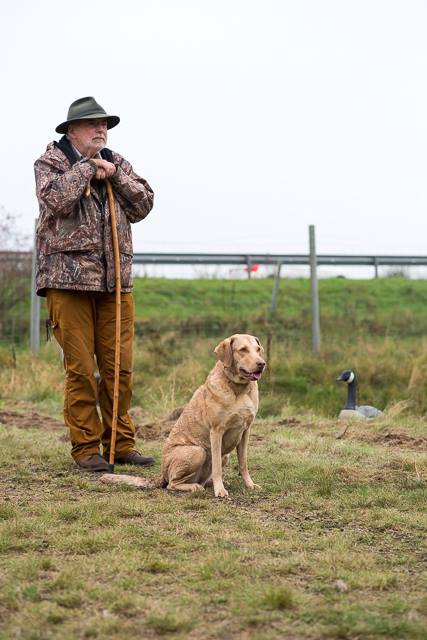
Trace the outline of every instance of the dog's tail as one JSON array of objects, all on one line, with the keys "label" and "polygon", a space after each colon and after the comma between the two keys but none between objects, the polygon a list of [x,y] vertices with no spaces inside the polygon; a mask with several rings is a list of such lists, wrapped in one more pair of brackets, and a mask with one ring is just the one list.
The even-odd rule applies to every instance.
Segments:
[{"label": "dog's tail", "polygon": [[123,484],[135,487],[141,489],[152,489],[163,488],[167,486],[167,483],[162,475],[155,478],[146,478],[124,474],[112,474],[108,473],[102,475],[100,478],[101,482],[108,484]]}]

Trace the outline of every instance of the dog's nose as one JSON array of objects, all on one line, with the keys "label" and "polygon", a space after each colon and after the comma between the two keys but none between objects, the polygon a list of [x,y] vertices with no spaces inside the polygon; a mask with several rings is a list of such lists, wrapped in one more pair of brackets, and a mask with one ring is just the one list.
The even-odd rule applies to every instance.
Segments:
[{"label": "dog's nose", "polygon": [[265,361],[261,361],[261,360],[257,362],[257,365],[258,369],[262,370],[264,369],[266,365]]}]

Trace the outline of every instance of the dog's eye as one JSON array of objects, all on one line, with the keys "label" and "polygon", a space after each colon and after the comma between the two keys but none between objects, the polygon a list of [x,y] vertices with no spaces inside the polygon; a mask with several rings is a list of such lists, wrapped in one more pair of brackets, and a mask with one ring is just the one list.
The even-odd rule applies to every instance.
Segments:
[{"label": "dog's eye", "polygon": [[243,347],[239,349],[239,353],[248,353],[248,351],[249,351],[247,347]]}]

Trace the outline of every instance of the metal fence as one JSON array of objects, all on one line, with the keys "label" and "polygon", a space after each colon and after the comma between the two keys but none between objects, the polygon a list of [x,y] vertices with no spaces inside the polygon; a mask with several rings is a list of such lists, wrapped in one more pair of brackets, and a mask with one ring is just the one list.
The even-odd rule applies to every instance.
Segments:
[{"label": "metal fence", "polygon": [[28,303],[31,291],[32,256],[31,252],[13,251],[1,251],[0,256],[0,342],[17,343],[28,339],[29,330]]}]

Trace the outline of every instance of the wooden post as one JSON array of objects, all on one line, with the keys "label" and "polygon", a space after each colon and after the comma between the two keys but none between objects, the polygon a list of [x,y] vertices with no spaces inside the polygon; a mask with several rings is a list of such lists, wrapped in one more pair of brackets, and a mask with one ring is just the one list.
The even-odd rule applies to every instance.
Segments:
[{"label": "wooden post", "polygon": [[115,351],[114,374],[113,403],[109,460],[110,471],[114,474],[114,466],[118,416],[119,394],[120,372],[121,331],[121,282],[120,259],[116,213],[113,190],[110,182],[107,178],[105,181],[108,203],[112,236],[115,272]]},{"label": "wooden post", "polygon": [[36,292],[36,286],[35,282],[36,276],[36,237],[37,219],[36,217],[34,232],[34,241],[32,257],[32,266],[31,289],[31,307],[30,330],[30,347],[33,354],[37,354],[39,352],[40,344],[40,299]]},{"label": "wooden post", "polygon": [[318,353],[320,352],[320,324],[319,301],[318,292],[317,269],[317,262],[315,242],[315,226],[310,224],[309,229],[310,264],[311,284],[312,316],[312,346],[313,352]]}]

